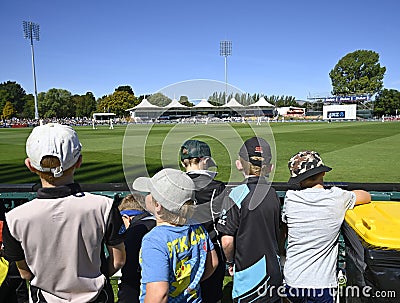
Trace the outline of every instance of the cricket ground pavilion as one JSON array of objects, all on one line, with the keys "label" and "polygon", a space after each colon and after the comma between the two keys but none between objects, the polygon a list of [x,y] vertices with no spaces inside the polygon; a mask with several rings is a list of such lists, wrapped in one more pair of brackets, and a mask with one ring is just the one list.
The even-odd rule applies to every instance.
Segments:
[{"label": "cricket ground pavilion", "polygon": [[266,101],[264,97],[261,97],[258,101],[248,106],[245,106],[239,103],[235,98],[231,98],[230,101],[223,105],[219,106],[212,105],[205,99],[201,100],[199,103],[192,107],[185,106],[174,99],[167,105],[163,107],[161,107],[151,104],[147,99],[143,99],[141,103],[134,107],[126,110],[130,112],[133,119],[174,119],[194,117],[202,116],[203,117],[217,117],[221,118],[226,117],[247,117],[251,116],[262,117],[273,117],[277,114],[275,106]]}]

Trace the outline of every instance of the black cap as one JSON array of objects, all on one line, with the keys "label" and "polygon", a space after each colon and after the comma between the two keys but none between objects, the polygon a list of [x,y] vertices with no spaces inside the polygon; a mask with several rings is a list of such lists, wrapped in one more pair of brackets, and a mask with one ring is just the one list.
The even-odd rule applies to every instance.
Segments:
[{"label": "black cap", "polygon": [[[244,142],[242,146],[239,151],[239,156],[243,159],[255,165],[260,167],[264,164],[269,164],[272,158],[271,150],[270,146],[267,141],[262,138],[258,137],[252,137]],[[252,159],[252,157],[260,157],[264,159],[262,160]]]}]

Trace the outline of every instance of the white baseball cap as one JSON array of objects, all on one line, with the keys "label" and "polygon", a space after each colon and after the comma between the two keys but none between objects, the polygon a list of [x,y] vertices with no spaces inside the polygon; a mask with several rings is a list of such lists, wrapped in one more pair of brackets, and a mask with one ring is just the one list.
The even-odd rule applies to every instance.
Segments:
[{"label": "white baseball cap", "polygon": [[[36,169],[42,172],[52,172],[55,177],[61,177],[64,171],[73,166],[77,162],[80,155],[82,146],[78,138],[77,134],[72,127],[55,123],[51,123],[39,126],[38,126],[33,129],[26,142],[26,152],[32,166]],[[60,166],[55,168],[46,168],[41,166],[41,160],[46,156],[54,156],[58,158],[60,162]]]},{"label": "white baseball cap", "polygon": [[181,208],[187,201],[191,200],[195,201],[194,195],[195,193],[195,185],[191,178],[185,173],[179,170],[169,168],[165,168],[156,173],[152,178],[142,177],[137,178],[133,183],[132,188],[138,191],[151,193],[155,200],[159,203],[166,209],[173,213],[178,214]]}]

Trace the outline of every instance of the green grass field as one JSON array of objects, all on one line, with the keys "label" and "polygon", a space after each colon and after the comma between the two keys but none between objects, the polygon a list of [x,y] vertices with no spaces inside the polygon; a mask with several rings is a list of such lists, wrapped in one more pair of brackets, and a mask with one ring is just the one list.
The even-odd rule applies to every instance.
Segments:
[{"label": "green grass field", "polygon": [[[287,162],[292,155],[301,150],[312,149],[320,153],[326,165],[334,168],[326,177],[326,181],[386,183],[399,183],[400,162],[398,158],[400,147],[400,122],[356,122],[322,123],[274,123],[258,126],[251,124],[168,125],[130,125],[128,131],[125,126],[116,126],[112,131],[106,126],[100,126],[96,131],[89,127],[75,127],[83,145],[83,165],[76,173],[76,181],[83,183],[111,183],[130,182],[132,177],[125,179],[124,168],[134,176],[154,173],[163,166],[179,167],[178,152],[180,143],[189,138],[197,138],[208,142],[218,166],[218,179],[225,181],[240,181],[242,177],[232,166],[237,157],[237,151],[243,139],[247,139],[255,134],[263,136],[268,140],[275,139],[276,149],[274,159],[276,166],[272,182],[286,182],[289,177]],[[25,153],[25,141],[31,130],[32,129],[0,129],[0,183],[32,183],[38,181],[38,177],[29,172],[24,165]],[[145,166],[139,164],[145,162]]]},{"label": "green grass field", "polygon": [[[289,177],[287,162],[292,155],[301,150],[311,149],[319,151],[325,163],[334,169],[325,176],[327,181],[386,183],[399,183],[400,162],[398,158],[400,147],[400,122],[357,122],[325,123],[274,123],[260,126],[243,124],[221,125],[212,124],[208,125],[133,125],[128,127],[116,126],[112,131],[106,126],[100,126],[96,131],[89,127],[75,127],[83,145],[83,165],[76,173],[76,181],[84,183],[116,183],[125,182],[124,169],[133,175],[153,174],[163,166],[178,166],[178,152],[180,144],[187,139],[194,137],[208,142],[211,147],[214,158],[218,164],[218,179],[225,181],[240,181],[242,177],[232,166],[242,141],[256,134],[264,137],[277,145],[273,160],[276,164],[273,182],[286,182]],[[25,153],[25,141],[32,129],[0,129],[0,183],[33,183],[38,181],[38,177],[27,170],[24,165]],[[232,302],[230,298],[232,283],[232,279],[226,276],[223,303]],[[117,288],[116,281],[112,282],[116,294]]]}]

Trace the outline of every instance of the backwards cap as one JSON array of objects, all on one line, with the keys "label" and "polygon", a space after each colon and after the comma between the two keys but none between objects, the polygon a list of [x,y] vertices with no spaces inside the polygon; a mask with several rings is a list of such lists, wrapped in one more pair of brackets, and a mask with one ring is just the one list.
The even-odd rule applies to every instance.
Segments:
[{"label": "backwards cap", "polygon": [[[264,164],[269,164],[272,158],[271,150],[270,146],[267,141],[262,138],[258,137],[252,137],[244,142],[239,151],[239,156],[243,159],[255,165],[260,167]],[[262,160],[252,159],[252,157],[260,157],[264,159]]]},{"label": "backwards cap", "polygon": [[[69,126],[53,123],[38,126],[33,129],[26,142],[26,152],[32,166],[39,171],[44,172],[52,172],[54,177],[61,177],[64,171],[70,168],[77,162],[79,157],[81,154],[81,144],[75,131]],[[60,162],[60,166],[53,168],[42,167],[41,162],[44,156],[54,156],[58,158]]]},{"label": "backwards cap", "polygon": [[183,143],[180,150],[180,154],[181,160],[193,158],[209,158],[208,163],[207,161],[208,167],[214,166],[217,166],[215,162],[212,158],[211,156],[211,152],[210,148],[208,144],[204,142],[199,140],[195,140],[191,139],[192,140],[188,140]]}]

